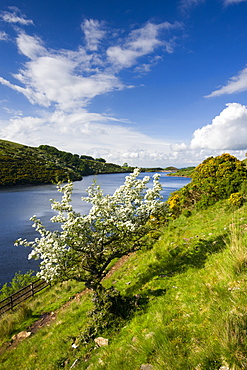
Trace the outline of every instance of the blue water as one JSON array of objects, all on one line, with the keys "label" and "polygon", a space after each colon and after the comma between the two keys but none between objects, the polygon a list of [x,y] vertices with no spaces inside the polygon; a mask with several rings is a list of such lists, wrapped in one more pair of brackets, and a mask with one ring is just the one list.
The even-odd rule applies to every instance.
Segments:
[{"label": "blue water", "polygon": [[[30,241],[40,235],[35,232],[30,219],[34,214],[41,219],[45,226],[54,229],[58,226],[49,220],[55,213],[50,207],[50,199],[61,200],[61,193],[57,192],[56,185],[41,185],[39,186],[19,186],[10,188],[0,189],[0,251],[1,255],[0,262],[0,286],[6,282],[10,282],[16,272],[24,273],[31,269],[37,271],[38,269],[38,261],[26,259],[30,251],[29,249],[21,246],[14,246],[14,242],[19,238],[25,238]],[[82,181],[74,182],[73,200],[72,202],[75,210],[87,215],[90,208],[90,204],[81,201],[81,196],[87,196],[86,190],[92,183],[95,178],[106,194],[112,194],[119,186],[123,184],[127,174],[105,174],[101,175],[84,177]],[[171,177],[167,176],[166,173],[161,173],[160,181],[163,187],[162,195],[166,201],[170,193],[184,186],[190,182],[189,178]],[[152,177],[153,173],[144,173],[141,177],[148,175]]]}]

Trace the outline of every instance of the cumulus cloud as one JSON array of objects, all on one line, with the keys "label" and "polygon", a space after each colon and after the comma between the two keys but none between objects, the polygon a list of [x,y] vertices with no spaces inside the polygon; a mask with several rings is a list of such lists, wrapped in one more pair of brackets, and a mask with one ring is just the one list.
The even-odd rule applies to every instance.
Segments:
[{"label": "cumulus cloud", "polygon": [[217,116],[213,119],[211,124],[205,126],[200,129],[196,130],[193,135],[190,146],[191,149],[205,149],[220,150],[245,150],[247,147],[247,106],[242,105],[238,103],[229,103],[223,111]]},{"label": "cumulus cloud", "polygon": [[23,15],[17,7],[9,7],[10,11],[2,11],[0,15],[0,16],[4,21],[8,23],[12,23],[16,24],[17,23],[21,25],[32,25],[34,24],[32,20],[27,19],[25,15]]},{"label": "cumulus cloud", "polygon": [[236,76],[231,77],[225,86],[223,86],[217,89],[210,94],[205,97],[212,97],[219,96],[225,94],[230,94],[242,92],[247,90],[247,67],[246,67]]}]

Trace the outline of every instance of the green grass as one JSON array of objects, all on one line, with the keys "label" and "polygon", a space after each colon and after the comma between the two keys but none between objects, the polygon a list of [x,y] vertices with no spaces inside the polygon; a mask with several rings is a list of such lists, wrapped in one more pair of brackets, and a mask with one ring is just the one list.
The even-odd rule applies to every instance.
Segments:
[{"label": "green grass", "polygon": [[[20,343],[16,349],[6,351],[1,355],[0,369],[22,369],[26,370],[37,369],[41,370],[70,369],[73,364],[75,369],[139,370],[142,364],[150,363],[154,370],[211,370],[226,366],[231,370],[247,369],[247,231],[247,204],[232,213],[227,206],[227,202],[222,201],[206,210],[195,212],[188,218],[181,216],[165,227],[159,240],[153,244],[152,249],[140,251],[131,255],[127,262],[108,279],[104,281],[105,286],[113,285],[125,295],[132,296],[136,295],[136,309],[131,318],[118,330],[111,329],[101,335],[109,339],[109,346],[97,348],[93,345],[84,345],[79,342],[80,333],[84,330],[88,319],[86,314],[91,306],[90,296],[85,295],[79,300],[74,300],[57,311],[56,319],[50,326],[40,329],[37,333]],[[35,315],[58,309],[69,297],[83,288],[73,283],[56,286],[39,295],[36,299],[30,302],[33,320]],[[29,319],[20,320],[11,333],[23,330]],[[72,347],[72,343],[79,344],[77,348]]]}]

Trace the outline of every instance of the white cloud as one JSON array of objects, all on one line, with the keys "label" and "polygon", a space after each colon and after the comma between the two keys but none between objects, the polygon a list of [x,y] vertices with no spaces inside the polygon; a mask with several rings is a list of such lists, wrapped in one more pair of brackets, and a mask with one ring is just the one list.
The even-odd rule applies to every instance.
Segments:
[{"label": "white cloud", "polygon": [[[81,26],[85,36],[85,46],[79,45],[77,50],[60,50],[48,48],[39,37],[25,33],[17,29],[16,43],[18,52],[27,59],[13,76],[17,82],[10,81],[0,76],[0,83],[25,96],[31,104],[39,105],[44,110],[38,112],[36,116],[27,115],[16,117],[16,112],[12,112],[14,116],[9,121],[0,119],[0,138],[10,140],[33,146],[48,144],[74,153],[91,155],[95,157],[102,157],[109,161],[122,164],[127,161],[130,165],[149,166],[166,166],[171,143],[149,137],[137,131],[131,127],[125,127],[127,121],[114,118],[105,114],[91,113],[87,111],[87,107],[95,96],[130,87],[123,84],[118,76],[120,70],[134,66],[133,71],[137,73],[141,71],[147,73],[163,56],[164,52],[169,53],[173,51],[174,39],[167,40],[170,32],[182,26],[177,23],[171,24],[166,22],[158,24],[148,22],[144,27],[133,30],[120,42],[117,34],[108,32],[112,40],[106,38],[106,24],[93,20],[86,20]],[[137,60],[142,56],[142,65],[138,72]],[[158,48],[162,49],[159,56],[154,53]],[[167,32],[166,38],[163,34],[163,30]]]},{"label": "white cloud", "polygon": [[106,33],[102,28],[104,24],[104,23],[97,20],[90,19],[86,19],[81,25],[82,31],[84,32],[85,36],[86,43],[89,50],[94,51],[98,50],[98,46],[103,38],[104,38]]},{"label": "white cloud", "polygon": [[236,4],[243,2],[246,2],[247,0],[223,0],[225,5],[229,5]]},{"label": "white cloud", "polygon": [[46,96],[40,93],[41,92],[36,92],[29,88],[30,87],[24,88],[20,86],[16,85],[15,85],[11,83],[5,79],[1,77],[0,78],[0,83],[18,92],[18,93],[22,93],[32,104],[34,104],[38,101],[40,105],[47,107],[49,106],[49,102],[46,97]]},{"label": "white cloud", "polygon": [[90,113],[83,109],[79,109],[71,113],[66,113],[62,111],[56,111],[52,113],[44,113],[39,117],[14,117],[7,121],[0,121],[0,138],[8,140],[23,143],[27,145],[36,146],[44,143],[55,146],[62,150],[66,150],[74,153],[91,155],[94,157],[103,157],[109,162],[120,163],[128,161],[129,164],[142,166],[162,164],[165,166],[168,152],[169,152],[169,143],[159,140],[151,138],[133,129],[124,126],[121,121],[109,116],[95,113]]},{"label": "white cloud", "polygon": [[6,111],[6,113],[10,114],[12,116],[22,116],[23,114],[21,110],[19,110],[11,109],[7,107],[3,107],[2,109]]},{"label": "white cloud", "polygon": [[[77,52],[64,51],[58,52],[47,50],[42,44],[41,39],[21,33],[17,38],[17,44],[19,52],[23,54],[31,60],[25,64],[24,68],[13,76],[26,87],[13,84],[6,80],[0,77],[0,82],[16,91],[23,93],[32,104],[38,104],[45,107],[48,107],[54,104],[60,107],[60,109],[70,110],[87,105],[89,101],[97,95],[104,94],[110,91],[123,88],[123,86],[115,75],[103,71],[95,70],[90,66],[91,56],[87,56],[84,50],[80,48]],[[77,73],[80,69],[81,74]]]},{"label": "white cloud", "polygon": [[138,29],[131,32],[127,40],[120,47],[119,45],[110,47],[108,48],[107,53],[109,61],[120,68],[129,67],[133,65],[137,62],[137,58],[151,53],[159,46],[164,45],[167,52],[172,52],[173,48],[173,42],[170,43],[162,41],[158,38],[162,30],[168,30],[181,27],[182,26],[178,23],[171,24],[167,22],[164,22],[160,24],[154,24],[149,22],[142,28]]},{"label": "white cloud", "polygon": [[171,147],[172,151],[178,152],[183,151],[189,148],[188,147],[185,143],[174,143],[176,144],[172,144]]},{"label": "white cloud", "polygon": [[[178,7],[181,12],[183,15],[187,15],[189,11],[197,6],[198,6],[206,2],[208,0],[180,0],[178,3]],[[243,2],[246,2],[247,0],[221,0],[224,6],[226,6],[236,4]]]},{"label": "white cloud", "polygon": [[229,103],[225,109],[217,116],[213,119],[211,124],[205,126],[195,131],[190,145],[191,149],[203,149],[203,148],[215,150],[243,150],[247,149],[247,106],[242,105],[237,103]]},{"label": "white cloud", "polygon": [[[149,22],[142,28],[132,30],[127,37],[127,41],[123,42],[123,46],[116,45],[109,48],[105,47],[104,51],[98,52],[98,47],[105,35],[104,24],[94,20],[85,20],[81,26],[85,34],[86,47],[79,46],[77,51],[65,50],[54,50],[46,48],[42,40],[36,36],[31,36],[21,31],[16,38],[16,44],[19,52],[28,59],[20,71],[12,76],[19,81],[21,85],[14,84],[0,77],[0,82],[14,90],[21,93],[33,104],[37,104],[44,107],[52,107],[69,111],[87,106],[95,96],[126,88],[117,76],[119,69],[130,67],[137,62],[138,57],[151,54],[159,46],[164,46],[167,52],[171,52],[173,41],[169,42],[158,38],[162,30],[170,30],[181,26],[177,23],[172,25],[166,22],[158,24]],[[148,72],[151,64],[155,65],[160,57],[153,56],[148,63],[143,63],[142,71]]]},{"label": "white cloud", "polygon": [[225,94],[230,94],[242,92],[247,90],[247,67],[240,71],[237,76],[231,77],[227,84],[217,89],[210,94],[205,97],[212,97],[219,96]]},{"label": "white cloud", "polygon": [[37,37],[30,36],[23,32],[21,32],[18,36],[16,40],[17,45],[19,52],[27,57],[32,60],[42,56],[48,54],[48,53],[44,47],[43,47],[41,39]]},{"label": "white cloud", "polygon": [[32,20],[27,19],[25,15],[23,15],[17,7],[10,7],[8,8],[12,11],[11,12],[7,11],[2,11],[0,15],[0,16],[5,22],[10,23],[18,23],[21,25],[32,25],[34,24]]},{"label": "white cloud", "polygon": [[179,8],[181,12],[185,14],[191,9],[194,7],[195,7],[205,2],[205,0],[180,0],[179,3]]},{"label": "white cloud", "polygon": [[8,36],[6,32],[2,31],[0,31],[0,41],[6,41],[8,38]]},{"label": "white cloud", "polygon": [[[199,142],[192,141],[190,146],[183,143],[172,145],[165,140],[152,138],[134,129],[132,124],[131,128],[124,126],[125,120],[121,121],[110,116],[88,112],[84,109],[79,109],[69,113],[59,110],[52,113],[43,112],[39,117],[27,116],[19,117],[15,116],[8,120],[0,120],[0,138],[33,146],[38,146],[42,144],[47,144],[69,152],[105,158],[109,162],[122,164],[126,161],[129,165],[147,167],[165,167],[172,165],[179,167],[184,166],[197,165],[209,156],[222,154],[226,151],[239,158],[244,158],[246,150],[244,145],[220,145],[225,136],[233,137],[234,129],[230,130],[231,122],[237,121],[239,125],[235,124],[235,131],[240,130],[239,137],[247,136],[246,122],[247,108],[238,104],[234,103],[227,106],[226,111],[230,106],[232,110],[220,114],[223,123],[223,115],[228,124],[222,124],[221,129],[211,128],[211,132],[206,138],[202,131],[200,140],[200,133],[196,134],[194,138],[199,140]],[[210,139],[217,136],[219,145],[210,144]]]}]

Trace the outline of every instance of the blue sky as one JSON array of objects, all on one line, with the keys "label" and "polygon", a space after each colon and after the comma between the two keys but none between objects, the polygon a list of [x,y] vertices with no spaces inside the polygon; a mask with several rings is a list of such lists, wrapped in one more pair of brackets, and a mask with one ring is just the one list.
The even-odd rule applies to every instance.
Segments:
[{"label": "blue sky", "polygon": [[180,167],[196,165],[209,156],[228,152],[243,160],[247,148],[247,0],[124,0],[69,0],[2,0],[0,6],[0,138],[34,146],[45,144],[52,145],[62,150],[104,158],[109,162],[139,166],[175,166]]}]

